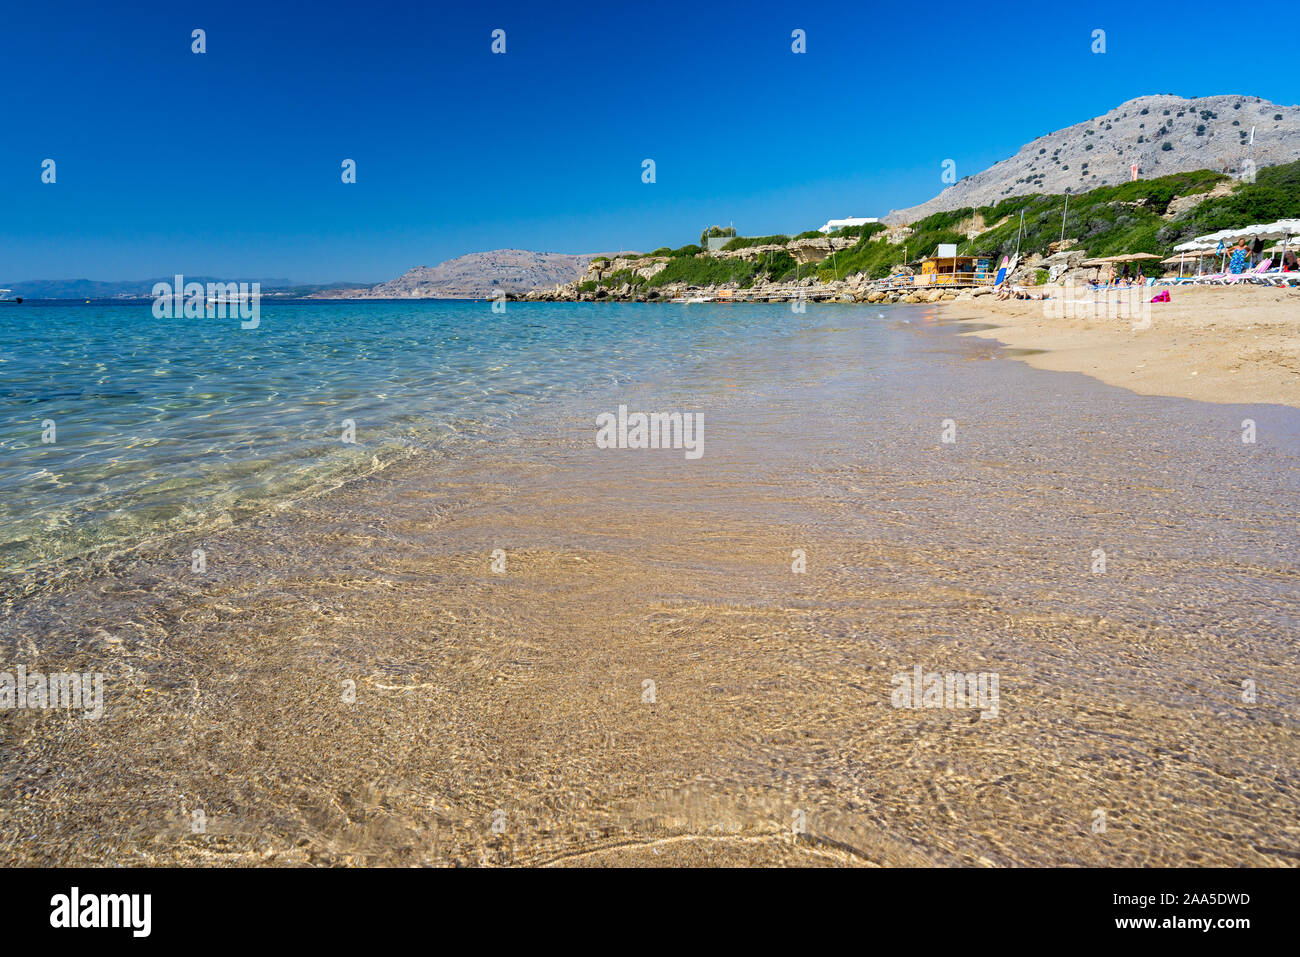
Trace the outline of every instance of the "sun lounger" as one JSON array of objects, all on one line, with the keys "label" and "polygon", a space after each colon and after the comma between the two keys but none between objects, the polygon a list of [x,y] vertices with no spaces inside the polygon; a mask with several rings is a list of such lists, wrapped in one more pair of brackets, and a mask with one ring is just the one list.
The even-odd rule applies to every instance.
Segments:
[{"label": "sun lounger", "polygon": [[1219,280],[1220,284],[1229,285],[1234,285],[1243,282],[1251,283],[1257,281],[1258,277],[1262,274],[1266,272],[1271,264],[1271,259],[1265,259],[1257,266],[1254,269],[1235,274],[1228,274],[1224,276]]},{"label": "sun lounger", "polygon": [[1279,288],[1291,288],[1300,287],[1300,272],[1294,270],[1289,272],[1272,272],[1259,278],[1269,285]]},{"label": "sun lounger", "polygon": [[1187,277],[1183,284],[1194,285],[1199,285],[1214,284],[1231,274],[1224,272],[1219,272],[1215,273],[1207,273],[1191,277]]}]

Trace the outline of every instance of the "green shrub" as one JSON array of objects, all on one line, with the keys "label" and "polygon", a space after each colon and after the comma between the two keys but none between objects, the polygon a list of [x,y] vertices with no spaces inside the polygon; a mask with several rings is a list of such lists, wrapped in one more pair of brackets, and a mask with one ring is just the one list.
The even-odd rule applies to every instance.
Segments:
[{"label": "green shrub", "polygon": [[850,238],[854,237],[867,238],[886,229],[886,225],[879,223],[872,223],[846,227],[832,231],[829,235],[839,238]]},{"label": "green shrub", "polygon": [[611,289],[617,289],[626,283],[634,287],[647,283],[646,278],[630,269],[622,269],[602,278],[601,285]]},{"label": "green shrub", "polygon": [[758,261],[759,271],[772,281],[780,281],[791,275],[799,273],[799,264],[787,251],[772,252]]},{"label": "green shrub", "polygon": [[735,258],[709,257],[676,257],[671,260],[665,268],[649,280],[649,286],[656,287],[678,282],[694,286],[719,285],[733,281],[744,287],[752,285],[761,264]]},{"label": "green shrub", "polygon": [[724,251],[732,251],[759,245],[784,245],[790,241],[788,236],[782,235],[771,235],[759,237],[738,237],[731,240],[722,247]]}]

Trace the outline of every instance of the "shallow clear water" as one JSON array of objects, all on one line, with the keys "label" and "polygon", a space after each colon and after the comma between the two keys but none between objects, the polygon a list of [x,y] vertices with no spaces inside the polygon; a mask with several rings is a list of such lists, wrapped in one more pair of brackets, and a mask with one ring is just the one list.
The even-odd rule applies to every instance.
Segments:
[{"label": "shallow clear water", "polygon": [[[658,374],[720,351],[729,340],[779,337],[799,318],[784,310],[549,304],[510,305],[504,314],[493,313],[488,302],[264,303],[259,328],[243,331],[237,320],[156,319],[148,305],[29,303],[0,312],[0,566],[10,573],[99,548],[133,544],[162,532],[235,517],[253,508],[315,491],[415,451],[446,448],[449,441],[480,439],[544,400]],[[344,420],[355,422],[355,443],[344,443]]]},{"label": "shallow clear water", "polygon": [[[494,318],[486,304],[380,304],[268,307],[256,339],[222,329],[196,341],[160,338],[91,378],[96,350],[65,329],[85,359],[40,367],[41,324],[18,344],[28,387],[3,379],[26,443],[6,446],[6,469],[33,453],[31,395],[87,431],[46,454],[117,459],[122,470],[95,487],[6,485],[5,509],[26,521],[9,488],[74,532],[106,538],[120,517],[180,527],[200,510],[251,508],[367,470],[372,456],[426,450],[338,489],[219,528],[156,539],[110,561],[1,578],[3,658],[43,670],[105,673],[104,720],[26,713],[0,719],[0,863],[480,863],[507,850],[511,861],[635,860],[636,850],[730,848],[730,862],[768,862],[788,841],[791,809],[808,809],[810,832],[882,864],[1278,865],[1297,861],[1300,574],[1294,525],[1300,494],[1300,410],[1135,395],[1083,376],[1034,370],[923,306],[697,306],[521,304]],[[596,447],[595,416],[618,407],[703,414],[705,454]],[[964,710],[894,708],[891,676],[915,669],[1000,675],[1001,713],[988,722]],[[153,336],[143,311],[126,316],[122,342]],[[496,808],[511,818],[508,848],[486,826]],[[217,455],[202,423],[223,420],[231,432]],[[206,807],[210,833],[192,835],[184,809]],[[355,417],[359,449],[338,443],[340,420]],[[1239,423],[1256,420],[1259,441],[1244,445]],[[1098,807],[1112,823],[1103,836],[1089,826]],[[356,684],[356,701],[339,702],[343,680]],[[642,697],[647,677],[659,688],[652,708]],[[171,444],[122,441],[160,434]]]}]

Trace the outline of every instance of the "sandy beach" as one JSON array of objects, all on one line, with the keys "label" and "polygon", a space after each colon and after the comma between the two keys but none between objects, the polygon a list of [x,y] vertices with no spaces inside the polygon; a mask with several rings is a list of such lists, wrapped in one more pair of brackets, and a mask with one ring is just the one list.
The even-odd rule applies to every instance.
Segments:
[{"label": "sandy beach", "polygon": [[[1241,445],[1237,409],[1145,396],[1007,361],[999,345],[960,335],[930,307],[814,309],[770,345],[737,335],[682,372],[619,386],[557,406],[462,455],[406,461],[338,490],[206,534],[153,544],[4,602],[0,647],[32,669],[106,672],[102,720],[55,712],[10,713],[0,723],[0,860],[6,864],[395,865],[1295,865],[1300,859],[1300,690],[1293,662],[1300,575],[1294,553],[1296,414],[1275,405],[1256,410],[1261,442]],[[635,408],[704,410],[708,450],[698,462],[677,451],[600,450],[593,442],[595,416],[623,401]],[[966,707],[898,707],[896,680],[916,670],[999,676],[997,715]],[[192,574],[191,551],[206,548],[207,573]],[[950,417],[958,440],[940,440]]]},{"label": "sandy beach", "polygon": [[[1106,317],[1103,305],[1090,312],[1088,303],[1075,303],[1074,314],[1038,301],[1019,300],[997,301],[987,296],[942,305],[945,315],[985,321],[992,327],[971,330],[971,335],[992,338],[1017,351],[1013,355],[1039,369],[1082,373],[1141,394],[1173,396],[1219,403],[1273,403],[1300,407],[1300,291],[1243,285],[1170,288],[1172,302],[1151,304],[1150,327],[1136,329],[1130,316]],[[1074,295],[1104,303],[1107,295],[1088,292]],[[1165,287],[1141,290],[1147,300]]]}]

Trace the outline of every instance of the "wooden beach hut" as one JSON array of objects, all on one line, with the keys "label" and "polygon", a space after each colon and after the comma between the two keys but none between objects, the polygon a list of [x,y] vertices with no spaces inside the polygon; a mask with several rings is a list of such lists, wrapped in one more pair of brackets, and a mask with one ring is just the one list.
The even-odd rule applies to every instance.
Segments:
[{"label": "wooden beach hut", "polygon": [[917,285],[985,285],[990,279],[990,257],[986,255],[956,255],[956,244],[941,244],[934,255],[921,259],[920,271],[914,279]]}]

